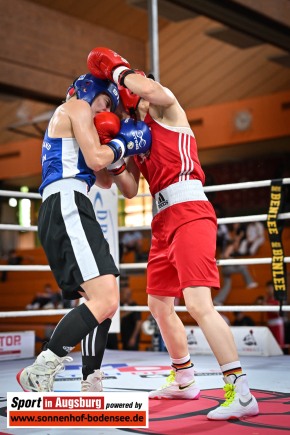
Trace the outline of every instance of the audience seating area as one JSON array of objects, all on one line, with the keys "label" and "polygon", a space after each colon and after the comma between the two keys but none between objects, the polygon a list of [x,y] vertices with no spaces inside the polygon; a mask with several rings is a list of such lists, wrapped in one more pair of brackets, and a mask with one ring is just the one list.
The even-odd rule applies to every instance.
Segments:
[{"label": "audience seating area", "polygon": [[[1,311],[13,311],[24,310],[26,305],[31,302],[36,292],[41,291],[46,283],[51,283],[53,289],[57,291],[58,287],[51,272],[8,272],[6,282],[0,282],[1,300]],[[265,283],[272,278],[270,265],[250,265],[249,268],[255,281],[259,283],[259,287],[252,289],[246,289],[243,280],[239,275],[233,276],[233,288],[226,302],[227,305],[254,305],[257,297],[265,294]],[[38,316],[34,317],[0,318],[0,331],[35,330],[37,338],[36,351],[39,351],[41,347],[41,341],[45,339],[49,330],[60,320],[61,316]],[[133,272],[128,271],[126,275],[127,279],[127,283],[132,290],[133,297],[138,305],[147,305],[146,284],[146,270],[142,270]],[[48,264],[42,248],[36,248],[31,250],[22,250],[18,252],[20,256],[33,258],[33,264]],[[285,255],[289,256],[290,252],[290,227],[286,227],[283,232],[283,243]],[[259,250],[257,257],[271,257],[271,250],[267,234],[266,235],[264,244]],[[147,335],[142,332],[140,349],[145,350],[151,347],[151,336]],[[265,314],[257,312],[249,314],[258,325],[265,325]],[[186,313],[179,313],[185,324],[192,324],[194,323],[190,316]],[[134,262],[134,252],[129,252],[123,259],[124,264]],[[145,312],[141,314],[144,322],[148,317],[150,312]],[[229,320],[233,322],[233,313],[227,313]],[[143,243],[148,251],[147,241]],[[22,264],[28,264],[28,260],[24,260]],[[184,304],[183,300],[180,300],[180,305]],[[215,296],[215,290],[213,290],[213,296]]]}]

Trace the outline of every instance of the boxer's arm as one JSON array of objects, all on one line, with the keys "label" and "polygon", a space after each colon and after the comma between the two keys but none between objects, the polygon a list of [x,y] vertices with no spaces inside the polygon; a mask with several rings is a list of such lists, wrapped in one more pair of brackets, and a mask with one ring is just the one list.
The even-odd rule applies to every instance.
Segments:
[{"label": "boxer's arm", "polygon": [[161,85],[161,84],[139,74],[127,74],[122,81],[126,87],[135,94],[137,94],[150,103],[149,108],[149,112],[153,119],[157,119],[166,124],[179,126],[190,127],[185,112],[172,92],[167,88]]},{"label": "boxer's arm", "polygon": [[99,187],[105,189],[110,189],[114,181],[113,178],[106,169],[103,169],[99,171],[94,173],[94,174],[96,177],[95,184]]},{"label": "boxer's arm", "polygon": [[89,54],[87,60],[87,65],[91,73],[96,76],[109,79],[113,81],[118,85],[124,86],[130,89],[134,93],[140,96],[154,105],[167,106],[172,105],[177,102],[172,92],[158,83],[151,79],[144,77],[139,74],[135,74],[127,60],[125,59],[117,53],[105,47],[95,47]]},{"label": "boxer's arm", "polygon": [[160,106],[170,106],[178,102],[177,101],[173,93],[169,89],[164,87],[159,83],[153,80],[143,76],[139,74],[128,74],[124,79],[124,83],[126,87],[136,94],[140,96],[152,104]]},{"label": "boxer's arm", "polygon": [[126,198],[130,199],[136,196],[138,192],[139,181],[140,177],[140,172],[134,161],[132,157],[127,159],[126,166],[125,170],[117,176],[115,175],[113,176],[108,170],[104,169],[96,173],[95,172],[96,179],[95,183],[98,187],[102,188],[107,189],[111,188],[112,184],[115,183],[122,194]]},{"label": "boxer's arm", "polygon": [[96,172],[108,166],[114,160],[114,154],[111,148],[103,145],[101,146],[98,134],[94,125],[91,109],[87,102],[80,100],[76,100],[67,106],[67,110],[71,123],[74,137],[75,137],[83,153],[85,161],[89,168]]},{"label": "boxer's arm", "polygon": [[129,198],[130,199],[136,196],[138,192],[139,182],[140,176],[140,172],[137,166],[134,161],[134,157],[130,157],[126,159],[126,170],[119,175],[112,177],[114,182],[117,186],[125,198]]},{"label": "boxer's arm", "polygon": [[139,74],[128,74],[124,79],[124,85],[134,93],[140,96],[150,103],[149,110],[150,115],[155,119],[159,119],[165,124],[189,127],[189,125],[185,111],[180,105],[173,93],[168,88],[164,87],[159,83],[154,81]]}]

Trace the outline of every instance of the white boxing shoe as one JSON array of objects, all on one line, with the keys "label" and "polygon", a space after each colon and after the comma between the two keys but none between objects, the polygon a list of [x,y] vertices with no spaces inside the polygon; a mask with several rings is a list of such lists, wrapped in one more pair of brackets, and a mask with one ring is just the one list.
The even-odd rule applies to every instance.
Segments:
[{"label": "white boxing shoe", "polygon": [[102,380],[104,376],[103,372],[99,370],[95,370],[92,374],[88,375],[86,380],[82,380],[81,383],[81,392],[102,392],[103,390]]},{"label": "white boxing shoe", "polygon": [[149,393],[149,399],[174,399],[178,400],[189,399],[189,400],[198,399],[200,395],[200,388],[196,385],[194,377],[194,371],[193,366],[186,369],[177,370],[175,369],[171,370],[170,375],[166,379],[166,384],[159,389]]},{"label": "white boxing shoe", "polygon": [[59,357],[49,350],[44,350],[46,351],[41,352],[33,364],[23,369],[18,373],[16,377],[18,382],[22,388],[26,392],[52,392],[54,380],[58,372],[62,371],[64,368],[64,361],[72,361],[72,358],[68,356],[63,357]]},{"label": "white boxing shoe", "polygon": [[209,412],[207,416],[208,420],[219,420],[242,419],[242,418],[255,416],[259,414],[259,409],[258,404],[255,398],[251,393],[249,389],[247,379],[245,374],[237,376],[235,374],[224,377],[225,384],[224,388],[225,394],[225,402],[215,409]]}]

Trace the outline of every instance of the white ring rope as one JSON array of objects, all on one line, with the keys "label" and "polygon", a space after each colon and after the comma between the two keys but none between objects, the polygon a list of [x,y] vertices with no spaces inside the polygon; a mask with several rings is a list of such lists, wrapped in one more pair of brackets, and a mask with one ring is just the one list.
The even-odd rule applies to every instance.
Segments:
[{"label": "white ring rope", "polygon": [[[0,318],[40,317],[47,316],[54,316],[58,315],[62,316],[68,313],[72,309],[50,309],[46,310],[38,310],[16,311],[0,312]],[[250,306],[238,305],[233,306],[215,306],[215,309],[220,312],[278,312],[280,308],[279,306],[267,305],[254,305]],[[148,306],[127,306],[125,307],[121,306],[119,311],[142,312],[150,312]],[[175,306],[175,312],[187,312],[187,308],[184,306]],[[290,312],[290,305],[283,305],[283,312]]]},{"label": "white ring rope", "polygon": [[[262,214],[260,215],[253,215],[243,216],[233,217],[221,218],[217,218],[217,223],[220,224],[243,223],[247,222],[266,221],[267,221],[267,214]],[[118,228],[119,232],[137,231],[144,230],[151,230],[151,226],[129,227],[124,227],[124,226]],[[286,219],[290,219],[290,212],[286,213],[281,213],[277,215],[277,219],[283,220]],[[0,230],[1,228],[1,223],[0,225]]]},{"label": "white ring rope", "polygon": [[[231,190],[247,189],[252,188],[257,188],[270,186],[273,181],[274,180],[262,180],[260,181],[247,182],[237,183],[233,183],[221,185],[209,186],[205,186],[204,189],[205,192],[213,192]],[[285,178],[283,179],[282,180],[282,184],[290,184],[290,178]]]},{"label": "white ring rope", "polygon": [[[225,259],[217,260],[217,266],[242,265],[267,264],[272,264],[272,258],[270,257],[268,258],[255,258],[233,259]],[[24,272],[29,271],[50,271],[49,265],[16,265],[18,266],[10,265],[0,265],[0,271],[20,271]],[[122,263],[118,266],[120,270],[127,270],[146,269],[148,263]],[[284,263],[290,263],[290,257],[284,257]]]},{"label": "white ring rope", "polygon": [[[209,186],[204,187],[204,192],[212,192],[244,189],[264,187],[270,186],[273,180],[262,180],[262,181],[235,183],[221,185]],[[53,309],[49,310],[17,311],[0,312],[0,318],[30,317],[64,315],[68,313],[71,309]],[[234,306],[216,306],[215,309],[220,312],[235,312],[239,311],[248,312],[279,312],[280,306],[254,305],[251,306],[247,305]],[[234,265],[271,264],[272,258],[241,258],[239,259],[229,259],[217,260],[217,266]],[[267,214],[245,216],[221,218],[216,219],[218,224],[224,224],[246,222],[267,221]],[[20,266],[4,265],[0,265],[0,271],[51,271],[49,265],[24,265]],[[8,191],[0,190],[0,196],[11,197],[37,199],[41,199],[40,194],[36,193],[26,192]],[[25,226],[10,224],[0,224],[0,230],[25,231],[30,231],[37,232],[38,226]],[[148,263],[124,263],[119,266],[120,270],[127,270],[146,269]],[[124,307],[120,307],[120,311],[129,311],[150,312],[148,306],[128,306]],[[127,231],[151,230],[151,226],[141,226],[139,227],[120,227],[117,229],[121,232]],[[286,219],[290,218],[290,213],[281,213],[276,217],[279,219]],[[176,312],[187,312],[186,306],[175,306]],[[137,197],[151,197],[150,193],[138,194]],[[283,312],[290,311],[290,305],[283,305]],[[290,184],[290,178],[283,178],[282,184]],[[284,257],[284,263],[290,263],[290,257]],[[123,195],[119,195],[119,198],[124,199]]]},{"label": "white ring rope", "polygon": [[13,224],[0,224],[0,230],[4,230],[21,231],[32,231],[36,232],[38,229],[38,227],[36,226],[24,226]]},{"label": "white ring rope", "polygon": [[[260,215],[253,215],[233,217],[222,218],[218,218],[217,221],[218,224],[225,224],[245,222],[266,221],[267,219],[267,214]],[[36,232],[38,228],[35,226],[24,226],[13,224],[0,224],[0,230],[26,231],[32,231]],[[147,230],[151,230],[151,226],[127,227],[118,227],[118,232],[136,231]],[[290,219],[290,212],[286,213],[282,213],[278,214],[277,218],[282,220],[286,219]]]},{"label": "white ring rope", "polygon": [[0,196],[9,197],[22,198],[37,199],[41,199],[41,195],[38,193],[26,192],[12,191],[0,190]]},{"label": "white ring rope", "polygon": [[[270,186],[273,180],[260,180],[262,181],[246,182],[236,183],[232,183],[220,185],[208,186],[204,186],[204,192],[211,192],[231,190],[235,190],[244,189],[265,187]],[[0,190],[0,196],[11,197],[27,198],[36,199],[41,199],[41,195],[37,193],[26,192],[12,191]],[[290,178],[282,178],[282,184],[290,184]],[[148,193],[143,194],[138,194],[137,197],[148,197],[152,196]],[[125,196],[119,195],[120,198],[124,199]]]},{"label": "white ring rope", "polygon": [[[222,184],[224,185],[204,186],[204,188],[203,188],[206,193],[209,192],[225,191],[230,190],[236,190],[254,188],[258,188],[270,186],[273,180],[260,180],[262,181],[246,182],[236,183]],[[282,184],[290,184],[290,178],[285,178],[283,179],[282,180]],[[152,196],[148,193],[146,194],[138,194],[138,197],[148,197]],[[119,194],[119,198],[124,199],[124,196],[120,195]],[[1,190],[0,193],[1,195]]]},{"label": "white ring rope", "polygon": [[[244,189],[264,187],[270,186],[273,180],[262,180],[260,181],[225,184],[223,185],[207,186],[203,187],[205,192],[211,192]],[[218,224],[242,223],[248,222],[263,221],[267,221],[267,214],[262,214],[260,215],[254,215],[233,217],[221,218],[216,219]],[[40,194],[27,192],[8,191],[0,190],[0,196],[26,198],[37,199],[41,199]],[[37,232],[37,226],[25,226],[10,224],[0,224],[0,230],[25,231]],[[145,230],[151,230],[151,226],[142,226],[138,227],[119,227],[119,232]],[[279,219],[286,219],[290,218],[290,213],[281,213],[276,217]],[[282,179],[282,185],[290,184],[290,178],[286,178]],[[137,197],[151,197],[150,193],[138,194]],[[124,199],[122,195],[118,197]]]},{"label": "white ring rope", "polygon": [[[68,313],[72,309],[50,309],[48,310],[19,311],[0,312],[0,318],[15,318],[53,316],[62,316]],[[237,305],[233,306],[215,306],[215,309],[220,312],[279,312],[279,306],[267,305],[261,305],[246,306],[242,305],[238,306]],[[128,306],[124,307],[120,306],[120,311],[143,312],[150,312],[148,306]],[[184,306],[175,306],[175,312],[187,312],[187,308]],[[290,312],[290,305],[286,305],[282,307],[284,312]]]}]

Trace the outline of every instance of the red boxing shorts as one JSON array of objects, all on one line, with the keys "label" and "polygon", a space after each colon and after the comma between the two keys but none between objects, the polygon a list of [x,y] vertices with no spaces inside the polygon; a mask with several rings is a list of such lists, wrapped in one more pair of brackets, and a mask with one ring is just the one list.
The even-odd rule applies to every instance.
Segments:
[{"label": "red boxing shorts", "polygon": [[192,201],[173,205],[158,213],[154,218],[152,224],[152,241],[147,269],[147,293],[153,295],[178,297],[182,296],[182,290],[188,287],[202,286],[220,288],[219,275],[215,257],[217,224],[214,211],[209,201]]}]

